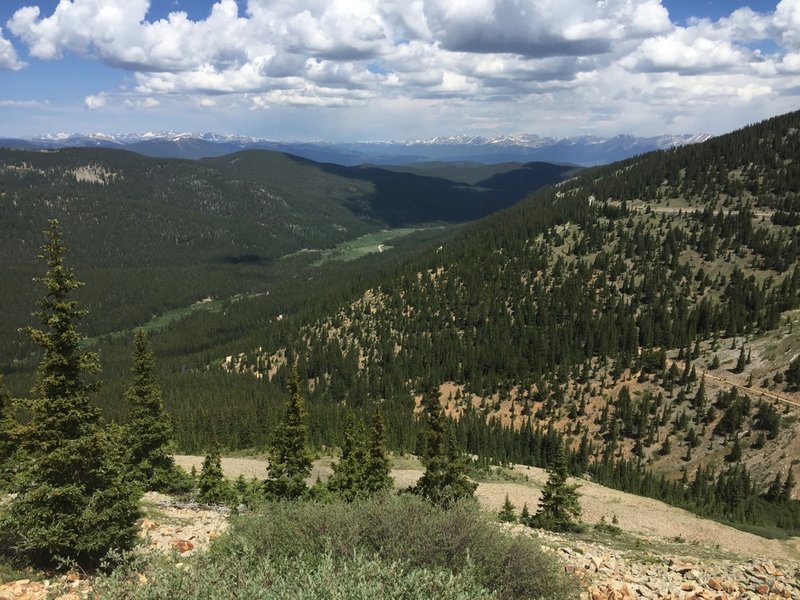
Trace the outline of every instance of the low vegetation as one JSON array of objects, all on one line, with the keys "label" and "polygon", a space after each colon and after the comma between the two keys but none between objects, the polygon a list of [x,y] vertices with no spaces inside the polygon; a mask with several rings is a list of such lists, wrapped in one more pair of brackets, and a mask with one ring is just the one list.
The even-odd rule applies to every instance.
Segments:
[{"label": "low vegetation", "polygon": [[409,598],[433,597],[459,599],[475,598],[564,600],[576,597],[577,590],[553,557],[546,556],[531,538],[507,536],[471,502],[457,502],[447,511],[409,495],[350,504],[307,502],[266,503],[258,512],[234,520],[228,533],[216,541],[208,553],[184,561],[184,567],[177,570],[174,563],[157,557],[141,559],[100,582],[95,589],[102,597],[154,599],[182,597],[229,597],[234,589],[238,597],[257,598]]}]

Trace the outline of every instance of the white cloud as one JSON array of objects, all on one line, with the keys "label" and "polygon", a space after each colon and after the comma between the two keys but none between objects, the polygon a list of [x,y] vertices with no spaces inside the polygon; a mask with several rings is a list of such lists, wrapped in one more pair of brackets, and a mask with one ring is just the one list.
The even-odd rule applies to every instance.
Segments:
[{"label": "white cloud", "polygon": [[2,29],[0,27],[0,69],[18,70],[24,67],[26,64],[19,60],[15,49],[11,42],[4,38]]},{"label": "white cloud", "polygon": [[794,50],[800,50],[800,3],[796,0],[781,0],[777,6],[774,14],[771,20],[771,24],[781,44],[785,47]]},{"label": "white cloud", "polygon": [[0,107],[26,108],[39,108],[49,105],[48,101],[38,100],[22,100],[4,99],[0,101]]},{"label": "white cloud", "polygon": [[445,49],[472,52],[510,53],[533,57],[593,55],[612,51],[616,42],[667,32],[672,28],[667,12],[657,0],[563,0],[556,2],[545,0],[484,0],[469,2],[458,0],[430,0],[424,4],[428,25],[434,37]]},{"label": "white cloud", "polygon": [[726,71],[736,68],[746,68],[752,60],[752,52],[734,47],[730,42],[692,36],[695,32],[689,29],[681,29],[670,35],[651,38],[644,41],[635,52],[623,58],[620,62],[624,67],[634,71],[697,73]]},{"label": "white cloud", "polygon": [[107,105],[107,97],[104,93],[99,95],[90,95],[85,98],[84,101],[86,107],[91,110],[95,110],[103,108]]},{"label": "white cloud", "polygon": [[[366,111],[369,106],[436,106],[451,99],[465,122],[484,128],[498,124],[497,106],[505,102],[506,120],[519,119],[521,114],[539,114],[544,126],[578,122],[597,128],[616,119],[633,123],[634,114],[655,121],[663,116],[674,128],[683,124],[671,103],[707,116],[712,104],[782,106],[800,71],[800,0],[781,0],[773,12],[757,13],[745,6],[718,20],[692,19],[683,27],[674,26],[660,0],[301,0],[246,0],[215,0],[206,18],[194,21],[181,11],[158,20],[149,19],[150,0],[61,0],[50,15],[33,5],[15,11],[7,26],[35,59],[55,60],[71,52],[133,72],[134,87],[95,91],[84,99],[88,109],[119,107],[161,109],[182,103],[188,107],[275,109],[280,107],[335,108]],[[0,67],[20,68],[13,46],[0,34]],[[763,40],[773,42],[764,53],[754,48]],[[440,117],[456,115],[442,108]]]}]

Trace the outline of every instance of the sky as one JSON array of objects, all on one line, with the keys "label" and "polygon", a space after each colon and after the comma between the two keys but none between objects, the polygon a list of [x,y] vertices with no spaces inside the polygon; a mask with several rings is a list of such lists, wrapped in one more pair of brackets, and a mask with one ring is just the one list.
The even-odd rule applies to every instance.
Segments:
[{"label": "sky", "polygon": [[723,133],[756,121],[800,108],[800,0],[286,0],[0,0],[0,137],[18,137],[57,132],[140,133],[165,130],[249,135],[277,140],[317,140],[340,141],[410,139],[459,134],[489,136],[525,133],[553,136],[688,133]]}]

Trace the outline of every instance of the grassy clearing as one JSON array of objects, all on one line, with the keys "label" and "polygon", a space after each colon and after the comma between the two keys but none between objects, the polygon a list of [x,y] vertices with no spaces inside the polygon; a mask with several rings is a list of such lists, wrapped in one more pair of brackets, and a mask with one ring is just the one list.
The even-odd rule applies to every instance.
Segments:
[{"label": "grassy clearing", "polygon": [[387,242],[407,236],[420,231],[424,231],[431,228],[400,228],[373,232],[365,235],[342,243],[331,249],[322,251],[319,259],[312,263],[312,266],[318,267],[330,261],[339,261],[346,262],[355,260],[369,254],[387,251],[393,248]]},{"label": "grassy clearing", "polygon": [[[173,309],[154,317],[149,321],[136,328],[140,328],[149,333],[158,330],[165,328],[175,321],[182,319],[198,311],[218,312],[222,310],[225,305],[230,302],[235,302],[244,298],[253,298],[262,295],[261,293],[255,293],[235,297],[215,300],[208,299],[194,303],[190,306]],[[135,330],[133,329],[116,331],[96,337],[88,338],[84,341],[85,345],[90,346],[95,345],[103,340],[117,338],[129,335]]]},{"label": "grassy clearing", "polygon": [[139,598],[143,599],[239,597],[272,599],[299,598],[373,599],[428,598],[468,599],[473,598],[564,600],[578,596],[575,582],[566,576],[555,559],[543,553],[535,539],[505,535],[474,503],[463,503],[445,512],[412,496],[386,498],[356,505],[313,503],[281,503],[265,505],[259,512],[234,519],[228,532],[216,541],[207,553],[184,560],[181,569],[165,558],[143,557],[97,582],[93,589],[102,598]]}]

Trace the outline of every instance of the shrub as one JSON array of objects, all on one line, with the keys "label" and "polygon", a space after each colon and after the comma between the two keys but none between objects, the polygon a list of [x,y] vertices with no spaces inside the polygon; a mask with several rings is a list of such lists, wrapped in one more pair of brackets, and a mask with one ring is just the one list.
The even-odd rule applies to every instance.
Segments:
[{"label": "shrub", "polygon": [[[240,597],[277,598],[311,598],[320,578],[328,581],[328,573],[337,573],[341,581],[330,582],[333,592],[323,594],[330,598],[480,598],[557,600],[577,597],[577,591],[554,559],[543,554],[535,541],[527,537],[510,537],[470,502],[458,502],[447,511],[411,495],[351,503],[286,502],[266,504],[261,512],[236,518],[226,534],[216,541],[208,553],[190,560],[190,571],[183,573],[167,565],[150,565],[157,572],[146,575],[151,583],[140,588],[133,582],[125,588],[123,573],[105,583],[117,587],[108,596],[138,598],[221,597],[234,588]],[[399,580],[382,588],[374,587],[392,577]],[[240,586],[251,586],[259,592],[248,593]],[[131,576],[135,580],[137,571],[132,567]],[[287,589],[295,595],[283,595]],[[161,581],[162,574],[171,581]]]},{"label": "shrub", "polygon": [[[453,575],[445,569],[414,569],[400,562],[389,562],[359,553],[348,559],[336,558],[328,551],[320,556],[284,557],[275,559],[250,555],[243,561],[233,560],[218,562],[200,558],[192,562],[190,569],[177,569],[166,560],[153,559],[140,561],[95,585],[94,591],[101,597],[152,600],[171,600],[181,594],[196,598],[222,598],[231,597],[276,600],[316,600],[320,598],[363,600],[385,599],[432,598],[447,600],[488,600],[495,597],[469,575]],[[147,584],[136,583],[141,570],[149,574]]]}]

